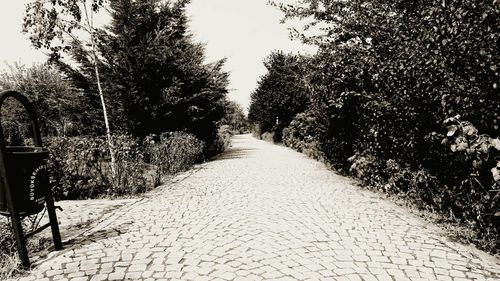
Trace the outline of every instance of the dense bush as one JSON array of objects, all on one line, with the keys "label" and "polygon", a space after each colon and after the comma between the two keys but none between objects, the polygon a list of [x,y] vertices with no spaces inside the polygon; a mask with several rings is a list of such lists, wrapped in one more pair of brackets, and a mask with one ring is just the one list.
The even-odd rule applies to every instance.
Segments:
[{"label": "dense bush", "polygon": [[240,130],[237,129],[235,132],[229,125],[223,125],[219,127],[217,137],[218,142],[217,140],[218,145],[216,149],[213,149],[216,151],[220,153],[230,146],[231,142],[231,137]]},{"label": "dense bush", "polygon": [[45,142],[51,153],[49,164],[52,175],[52,181],[57,199],[80,199],[93,198],[106,195],[119,195],[139,193],[147,188],[147,183],[144,176],[145,172],[142,163],[142,154],[137,140],[128,136],[114,136],[114,144],[116,151],[116,174],[113,178],[110,168],[106,139],[97,137],[59,137],[47,138]]},{"label": "dense bush", "polygon": [[150,135],[144,139],[144,159],[146,163],[153,165],[154,172],[154,176],[153,180],[155,185],[160,184],[163,175],[175,174],[175,173],[187,170],[195,164],[200,162],[204,159],[203,150],[204,143],[192,135],[179,132],[173,132],[171,133],[165,133],[159,136],[155,135]]},{"label": "dense bush", "polygon": [[264,140],[265,141],[273,143],[276,142],[276,138],[274,133],[272,132],[266,132],[260,135],[260,139]]},{"label": "dense bush", "polygon": [[462,121],[457,117],[446,119],[445,123],[449,129],[446,136],[441,142],[448,147],[451,152],[450,158],[446,157],[448,154],[443,157],[449,161],[455,169],[454,173],[435,173],[441,182],[452,183],[448,186],[449,196],[453,196],[448,200],[444,200],[448,208],[455,216],[469,220],[476,224],[491,225],[495,212],[500,210],[500,179],[499,175],[500,165],[500,140],[485,134],[480,135],[478,130],[474,125],[469,122]]},{"label": "dense bush", "polygon": [[305,111],[305,112],[297,114],[288,127],[283,130],[283,142],[285,145],[305,154],[306,155],[315,159],[322,160],[323,158],[321,151],[318,146],[318,142],[315,138],[315,131],[317,127],[316,119],[312,115],[310,111]]},{"label": "dense bush", "polygon": [[83,199],[107,196],[120,196],[137,194],[148,190],[161,183],[162,176],[171,175],[184,170],[203,160],[203,143],[193,136],[185,133],[174,132],[163,134],[159,136],[148,136],[142,141],[130,136],[114,136],[114,147],[116,151],[116,172],[115,176],[111,173],[106,140],[100,137],[53,137],[46,140],[47,146],[51,153],[49,164],[56,198],[61,199]]}]

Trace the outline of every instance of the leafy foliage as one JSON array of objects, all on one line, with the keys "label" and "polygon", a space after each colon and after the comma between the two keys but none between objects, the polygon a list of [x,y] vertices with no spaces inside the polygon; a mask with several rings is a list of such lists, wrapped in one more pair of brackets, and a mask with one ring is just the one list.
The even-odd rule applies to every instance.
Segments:
[{"label": "leafy foliage", "polygon": [[202,142],[192,135],[178,132],[174,132],[170,133],[165,133],[159,136],[155,135],[151,135],[146,137],[143,143],[144,149],[144,158],[145,162],[154,166],[154,182],[156,186],[161,183],[162,176],[174,174],[183,171],[187,170],[197,163],[201,162],[203,159],[203,149],[204,143]]},{"label": "leafy foliage", "polygon": [[282,130],[290,123],[296,114],[305,110],[308,102],[308,97],[306,93],[305,88],[301,83],[301,79],[303,72],[303,63],[306,59],[297,55],[287,54],[280,52],[274,52],[265,60],[264,64],[268,71],[258,82],[258,87],[251,95],[251,103],[249,111],[249,120],[260,127],[260,133],[270,132],[274,133],[274,141],[281,141]]},{"label": "leafy foliage", "polygon": [[29,35],[29,38],[33,46],[38,49],[42,48],[50,51],[49,56],[51,61],[56,61],[60,59],[63,52],[67,52],[71,47],[71,42],[75,40],[80,41],[80,36],[79,31],[85,31],[91,35],[93,34],[92,25],[93,13],[97,12],[103,8],[105,0],[73,0],[55,1],[33,0],[26,4],[26,12],[23,21],[23,32]]},{"label": "leafy foliage", "polygon": [[[35,47],[51,50],[51,61],[78,90],[84,99],[90,112],[101,112],[100,106],[101,100],[99,94],[102,89],[106,102],[111,131],[143,138],[150,134],[159,134],[169,131],[183,131],[194,134],[198,138],[206,143],[205,149],[209,150],[216,145],[219,121],[223,118],[227,103],[226,99],[228,80],[228,74],[223,71],[224,59],[206,65],[203,45],[194,42],[188,31],[185,7],[189,2],[185,0],[168,1],[154,0],[118,0],[104,1],[100,0],[44,1],[35,0],[28,5],[24,23],[24,29]],[[92,22],[93,15],[105,9],[111,17],[110,23],[102,28],[95,28]],[[97,121],[89,126],[93,134],[100,135],[104,133],[102,121],[83,117],[80,121],[91,120]],[[81,31],[86,31],[91,39],[87,40],[80,35]],[[95,78],[99,78],[98,83],[94,83]],[[207,154],[214,153],[206,150]]]},{"label": "leafy foliage", "polygon": [[55,197],[59,199],[83,199],[107,196],[119,196],[132,195],[144,192],[160,184],[164,175],[171,175],[183,171],[203,160],[203,143],[192,135],[180,132],[164,133],[160,136],[151,135],[142,140],[127,135],[114,136],[116,153],[116,173],[113,178],[108,164],[109,160],[106,141],[103,137],[54,137],[47,140],[48,148],[51,152],[49,163],[54,189]]},{"label": "leafy foliage", "polygon": [[316,138],[315,138],[317,126],[317,121],[313,115],[310,111],[306,111],[296,115],[288,127],[283,130],[283,142],[285,145],[305,154],[310,157],[316,159],[320,160],[324,160],[322,153],[318,146],[318,142]]},{"label": "leafy foliage", "polygon": [[[79,92],[75,91],[68,82],[63,80],[57,71],[48,65],[44,64],[38,64],[28,67],[16,64],[10,67],[10,72],[0,73],[0,89],[6,90],[9,89],[16,90],[27,96],[32,102],[39,116],[39,120],[41,131],[48,135],[72,135],[85,132],[87,124],[81,124],[80,119],[84,114],[82,109],[84,106]],[[2,109],[2,124],[7,138],[14,143],[20,142],[23,138],[32,135],[28,131],[28,121],[24,109],[15,101],[10,102],[8,99],[5,105]]]},{"label": "leafy foliage", "polygon": [[226,101],[224,118],[219,121],[219,125],[226,126],[234,133],[243,133],[249,131],[249,124],[243,109],[239,104],[233,101]]},{"label": "leafy foliage", "polygon": [[109,158],[105,139],[97,137],[75,137],[71,138],[55,137],[47,140],[48,148],[51,152],[51,157],[49,161],[55,197],[59,199],[75,199],[94,198],[105,195],[114,195],[135,194],[147,189],[147,184],[144,175],[144,168],[141,164],[141,155],[139,146],[136,140],[130,137],[122,136],[116,136],[116,141],[117,173],[114,179],[108,166]]}]

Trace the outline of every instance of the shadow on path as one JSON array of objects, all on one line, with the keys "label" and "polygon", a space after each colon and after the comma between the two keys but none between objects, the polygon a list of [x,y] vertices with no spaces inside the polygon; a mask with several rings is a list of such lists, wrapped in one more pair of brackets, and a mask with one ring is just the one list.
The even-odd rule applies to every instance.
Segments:
[{"label": "shadow on path", "polygon": [[64,242],[64,247],[68,249],[73,250],[84,247],[86,245],[104,240],[110,239],[119,236],[128,232],[129,227],[132,222],[124,223],[114,226],[111,228],[103,230],[97,230],[91,233],[81,235],[73,238]]},{"label": "shadow on path", "polygon": [[133,222],[127,222],[102,230],[96,230],[89,233],[83,233],[77,236],[70,238],[69,240],[63,241],[63,250],[59,251],[54,251],[53,245],[52,245],[46,249],[46,253],[39,257],[41,259],[34,260],[33,265],[36,267],[48,259],[50,260],[52,256],[59,256],[66,255],[77,250],[83,248],[88,245],[94,243],[100,243],[106,246],[104,241],[112,239],[128,232],[130,226]]},{"label": "shadow on path", "polygon": [[251,153],[251,151],[256,149],[242,148],[230,148],[225,151],[225,152],[218,156],[213,159],[214,160],[220,160],[237,159],[250,157]]}]

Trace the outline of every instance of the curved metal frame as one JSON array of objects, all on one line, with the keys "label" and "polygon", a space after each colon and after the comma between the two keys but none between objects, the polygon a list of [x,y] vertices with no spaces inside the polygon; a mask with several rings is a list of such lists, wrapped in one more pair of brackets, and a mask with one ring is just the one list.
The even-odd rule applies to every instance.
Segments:
[{"label": "curved metal frame", "polygon": [[[29,268],[30,264],[26,244],[26,239],[44,229],[50,225],[51,227],[55,250],[59,250],[62,249],[62,245],[60,233],[52,195],[50,187],[48,189],[45,196],[46,205],[50,223],[24,236],[21,219],[16,204],[13,200],[10,183],[7,174],[6,151],[6,146],[3,132],[3,128],[0,123],[0,178],[6,190],[5,192],[11,220],[19,256],[21,260],[21,263],[24,268]],[[10,97],[16,99],[26,110],[30,118],[34,142],[36,147],[43,147],[43,145],[36,112],[34,107],[27,97],[16,91],[8,90],[0,93],[0,109],[6,99]],[[1,122],[1,112],[0,114],[0,120]]]}]

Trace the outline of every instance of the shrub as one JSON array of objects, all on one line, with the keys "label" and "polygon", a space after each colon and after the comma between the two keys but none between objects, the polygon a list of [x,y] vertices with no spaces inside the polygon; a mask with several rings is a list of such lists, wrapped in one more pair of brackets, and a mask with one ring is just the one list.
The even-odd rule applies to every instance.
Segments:
[{"label": "shrub", "polygon": [[[152,179],[148,178],[148,167],[144,165],[143,156],[143,148],[138,139],[127,135],[122,135],[113,137],[113,143],[115,150],[115,166],[116,172],[115,176],[110,178],[111,184],[107,190],[107,194],[115,196],[127,195],[131,195],[145,192],[153,187],[152,183]],[[108,168],[105,174],[108,178],[112,174]],[[106,147],[100,147],[105,151]],[[110,167],[108,164],[104,168]]]},{"label": "shrub", "polygon": [[301,113],[297,114],[291,122],[290,125],[283,130],[283,142],[285,145],[305,154],[306,155],[314,159],[323,159],[323,156],[318,146],[318,143],[315,136],[316,132],[317,125],[315,117],[308,111]]},{"label": "shrub", "polygon": [[149,164],[153,165],[154,173],[153,179],[154,185],[160,185],[162,176],[167,175],[171,175],[188,169],[196,163],[201,162],[204,158],[203,152],[204,143],[193,136],[193,135],[181,132],[169,132],[159,136],[155,135],[151,135],[145,138],[144,142],[144,160]]},{"label": "shrub", "polygon": [[160,184],[162,176],[174,174],[188,169],[194,164],[204,160],[204,143],[192,135],[180,132],[171,132],[160,135],[150,135],[142,141],[127,135],[113,136],[113,143],[115,151],[115,176],[110,169],[110,158],[108,153],[107,142],[104,137],[58,137],[46,138],[46,144],[51,153],[49,164],[51,170],[54,189],[54,194],[57,199],[85,199],[106,196],[121,196],[142,193]]},{"label": "shrub", "polygon": [[262,139],[262,130],[260,125],[258,124],[252,124],[251,129],[253,137],[254,137],[260,140]]},{"label": "shrub", "polygon": [[348,159],[351,164],[350,172],[366,184],[380,189],[391,194],[396,194],[407,199],[421,209],[432,211],[437,211],[453,221],[458,222],[474,230],[474,236],[466,238],[476,241],[481,241],[482,246],[491,251],[498,251],[500,242],[497,238],[500,233],[500,179],[499,175],[500,163],[500,142],[497,138],[493,139],[487,135],[480,135],[474,125],[469,122],[461,121],[459,117],[453,117],[445,121],[448,130],[446,136],[436,133],[430,134],[429,139],[439,143],[440,149],[434,148],[429,161],[438,163],[437,167],[443,167],[441,172],[436,170],[432,172],[424,168],[412,168],[393,159],[384,162],[382,158],[367,154],[357,153]]},{"label": "shrub", "polygon": [[228,125],[223,125],[218,128],[218,133],[219,147],[218,152],[222,152],[223,151],[230,146],[231,142],[231,138],[233,134],[238,132],[240,131],[233,131],[233,129]]},{"label": "shrub", "polygon": [[500,165],[500,140],[497,138],[493,138],[485,134],[480,135],[475,126],[469,122],[460,120],[460,116],[456,116],[448,119],[445,121],[448,131],[442,142],[453,153],[446,155],[456,169],[453,179],[444,178],[449,181],[454,180],[452,185],[445,189],[449,197],[446,203],[449,210],[457,217],[468,222],[479,229],[490,229],[495,227],[498,232],[500,225],[494,225],[498,218],[495,218],[495,214],[500,210],[500,179],[499,175]]},{"label": "shrub", "polygon": [[107,179],[100,171],[103,169],[101,160],[106,153],[100,149],[104,144],[102,138],[70,137],[54,137],[50,138],[45,138],[45,145],[50,151],[49,167],[51,174],[51,180],[55,199],[69,199],[92,198],[104,193],[108,184]]},{"label": "shrub", "polygon": [[500,140],[497,138],[493,138],[485,134],[480,135],[477,128],[470,122],[460,120],[460,116],[456,116],[448,119],[443,123],[447,126],[448,131],[445,138],[442,140],[442,144],[448,145],[455,158],[463,164],[456,167],[461,169],[460,173],[464,174],[467,176],[472,175],[481,177],[481,181],[487,185],[491,185],[492,181],[499,181],[498,168],[500,165]]},{"label": "shrub", "polygon": [[115,165],[116,173],[114,178],[110,168],[110,162],[106,140],[101,137],[58,137],[46,138],[45,142],[51,153],[49,164],[51,171],[55,198],[60,199],[83,199],[94,198],[107,195],[112,196],[140,193],[148,189],[148,181],[145,175],[145,167],[142,160],[142,152],[137,139],[127,136],[114,136],[113,141],[115,149]]},{"label": "shrub", "polygon": [[207,158],[213,157],[214,156],[222,152],[227,148],[230,146],[231,141],[231,137],[232,137],[234,132],[232,130],[229,125],[222,125],[218,128],[216,136],[210,141],[210,142],[206,144],[207,148],[206,148],[204,153]]},{"label": "shrub", "polygon": [[443,201],[442,194],[440,192],[441,187],[437,181],[436,177],[431,175],[427,170],[423,169],[413,170],[408,167],[402,166],[392,159],[391,159],[386,162],[383,174],[387,176],[383,190],[389,193],[401,195],[416,202],[416,206],[423,209],[431,210],[440,210],[439,207]]},{"label": "shrub", "polygon": [[[205,143],[191,134],[183,132],[167,132],[160,135],[151,135],[142,140],[126,135],[119,135],[113,136],[113,142],[115,153],[115,176],[111,170],[107,140],[103,137],[45,137],[45,145],[51,152],[48,164],[51,171],[51,177],[55,198],[60,200],[69,199],[86,199],[107,196],[123,196],[136,194],[144,192],[160,184],[163,176],[170,175],[186,170],[205,159],[206,148]],[[215,140],[212,144],[212,151],[221,152],[229,146],[232,134],[228,126],[222,126]]]},{"label": "shrub", "polygon": [[261,135],[261,139],[268,142],[274,143],[275,140],[274,133],[270,132],[266,132]]},{"label": "shrub", "polygon": [[351,164],[349,170],[349,172],[357,177],[363,181],[363,183],[376,186],[383,182],[384,182],[384,175],[383,171],[385,167],[381,161],[377,158],[372,155],[355,154],[355,155],[347,159]]}]

